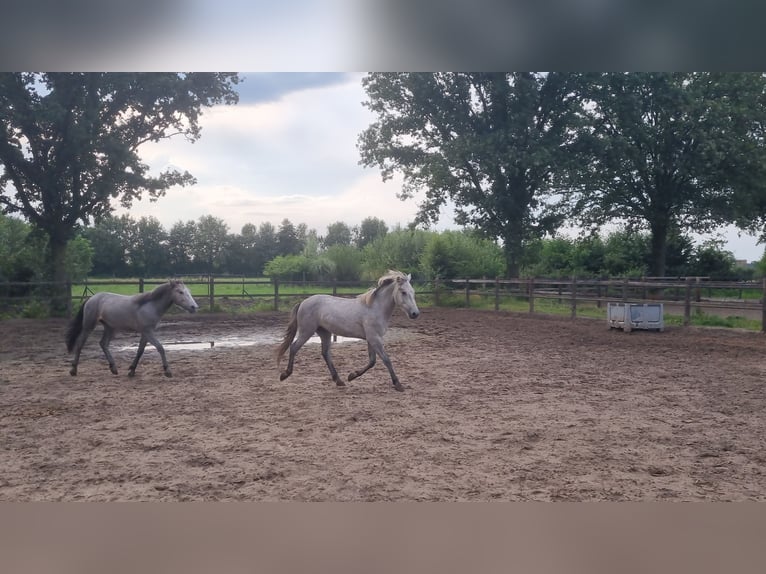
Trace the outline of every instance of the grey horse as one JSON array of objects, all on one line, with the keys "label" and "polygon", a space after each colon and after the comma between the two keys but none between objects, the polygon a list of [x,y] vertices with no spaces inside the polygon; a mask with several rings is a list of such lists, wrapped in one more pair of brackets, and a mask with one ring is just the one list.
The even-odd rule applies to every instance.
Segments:
[{"label": "grey horse", "polygon": [[106,292],[100,292],[87,299],[67,328],[66,337],[67,351],[74,354],[70,375],[76,376],[81,351],[89,335],[99,322],[104,328],[100,344],[109,364],[110,371],[114,374],[118,374],[114,360],[109,350],[109,345],[115,333],[121,331],[133,331],[141,334],[137,353],[129,369],[129,376],[133,376],[148,341],[160,352],[164,373],[168,377],[172,376],[165,354],[164,348],[155,335],[154,329],[162,316],[174,304],[191,313],[195,313],[199,306],[181,280],[172,280],[160,285],[150,292],[129,296]]},{"label": "grey horse", "polygon": [[369,361],[366,366],[349,374],[347,379],[350,381],[362,375],[375,365],[378,355],[389,371],[394,388],[398,391],[404,390],[394,370],[390,359],[384,348],[383,339],[395,307],[400,307],[410,319],[418,318],[420,312],[415,301],[415,293],[410,281],[412,276],[396,271],[390,271],[379,279],[376,287],[352,299],[320,294],[311,296],[298,304],[292,310],[290,320],[283,340],[278,350],[277,363],[278,369],[285,352],[289,349],[288,367],[280,373],[280,380],[286,379],[292,372],[296,353],[315,332],[321,338],[321,353],[337,386],[345,386],[333,364],[330,353],[331,334],[367,340]]}]

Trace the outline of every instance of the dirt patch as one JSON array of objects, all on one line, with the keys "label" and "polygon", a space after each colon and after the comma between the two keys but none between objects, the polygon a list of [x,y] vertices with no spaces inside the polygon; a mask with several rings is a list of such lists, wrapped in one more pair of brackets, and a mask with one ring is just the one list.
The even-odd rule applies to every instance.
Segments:
[{"label": "dirt patch", "polygon": [[[120,375],[110,375],[94,333],[84,349],[78,377],[69,377],[63,321],[17,320],[0,322],[0,500],[295,500],[299,501],[486,500],[766,500],[766,360],[766,339],[761,334],[712,329],[671,328],[662,333],[611,331],[603,321],[449,309],[425,309],[417,321],[396,315],[386,345],[406,392],[396,392],[382,363],[344,388],[334,386],[316,345],[308,345],[299,352],[293,377],[280,383],[273,353],[288,316],[284,312],[245,316],[169,316],[158,332],[162,342],[204,341],[261,334],[271,342],[244,346],[219,346],[190,350],[180,345],[166,346],[174,378],[164,378],[156,352],[147,350],[133,380],[126,376],[135,336],[121,336],[113,344]],[[367,356],[364,342],[346,342],[332,347],[340,373],[347,373],[365,364]]]}]

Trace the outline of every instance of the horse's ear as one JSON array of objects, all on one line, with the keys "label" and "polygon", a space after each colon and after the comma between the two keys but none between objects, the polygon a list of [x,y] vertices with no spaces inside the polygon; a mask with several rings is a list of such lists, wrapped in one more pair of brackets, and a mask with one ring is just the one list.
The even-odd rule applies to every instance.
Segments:
[{"label": "horse's ear", "polygon": [[411,274],[407,274],[406,278],[408,282],[411,281]]}]

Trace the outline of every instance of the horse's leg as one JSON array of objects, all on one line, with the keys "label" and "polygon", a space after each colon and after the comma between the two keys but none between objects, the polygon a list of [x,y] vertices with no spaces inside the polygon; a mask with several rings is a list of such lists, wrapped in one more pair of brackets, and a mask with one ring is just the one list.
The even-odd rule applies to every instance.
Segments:
[{"label": "horse's leg", "polygon": [[95,327],[95,322],[86,314],[83,320],[82,328],[76,340],[75,345],[73,350],[74,356],[70,373],[71,376],[76,376],[77,372],[80,355],[83,347],[90,334]]},{"label": "horse's leg", "polygon": [[331,358],[330,350],[332,334],[325,329],[320,327],[317,331],[321,341],[321,352],[331,374],[333,380],[337,386],[345,386],[345,384],[338,375]]},{"label": "horse's leg", "polygon": [[145,335],[147,339],[156,349],[161,357],[164,373],[166,377],[172,377],[172,373],[169,367],[168,360],[167,362],[165,351],[163,346],[152,331],[148,331]]},{"label": "horse's leg", "polygon": [[104,324],[104,329],[102,337],[100,341],[100,345],[106,357],[109,364],[110,371],[114,374],[118,374],[118,372],[113,358],[109,350],[109,345],[114,334],[114,330],[108,326]]},{"label": "horse's leg", "polygon": [[129,369],[128,373],[129,377],[134,377],[137,366],[141,357],[144,352],[147,342],[147,338],[143,335],[141,335],[139,343],[137,353]]},{"label": "horse's leg", "polygon": [[376,363],[376,352],[368,341],[368,347],[369,361],[367,365],[363,368],[350,373],[348,377],[349,382],[362,375],[372,368]]},{"label": "horse's leg", "polygon": [[290,344],[288,363],[286,368],[280,375],[280,382],[292,375],[295,357],[300,348],[306,343],[313,333],[311,332],[303,332],[299,330],[296,339]]},{"label": "horse's leg", "polygon": [[375,337],[368,339],[368,345],[370,345],[380,357],[390,374],[394,388],[398,391],[403,391],[404,389],[395,373],[390,359],[384,348],[382,339],[378,337]]},{"label": "horse's leg", "polygon": [[77,374],[78,365],[81,351],[89,335],[89,331],[82,331],[78,337],[75,344],[74,351],[74,356],[71,367],[70,372],[70,376],[76,376]]}]

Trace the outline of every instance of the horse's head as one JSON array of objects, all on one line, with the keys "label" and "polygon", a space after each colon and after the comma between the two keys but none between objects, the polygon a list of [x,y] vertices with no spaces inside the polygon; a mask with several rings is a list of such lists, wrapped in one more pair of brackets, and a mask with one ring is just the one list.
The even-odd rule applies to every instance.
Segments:
[{"label": "horse's head", "polygon": [[199,307],[198,305],[192,296],[187,286],[183,282],[176,280],[172,280],[170,281],[172,292],[172,302],[183,309],[191,313],[195,313]]},{"label": "horse's head", "polygon": [[397,274],[395,283],[394,299],[396,303],[407,315],[410,319],[415,319],[421,314],[415,300],[415,292],[413,287],[410,282],[411,275]]}]

